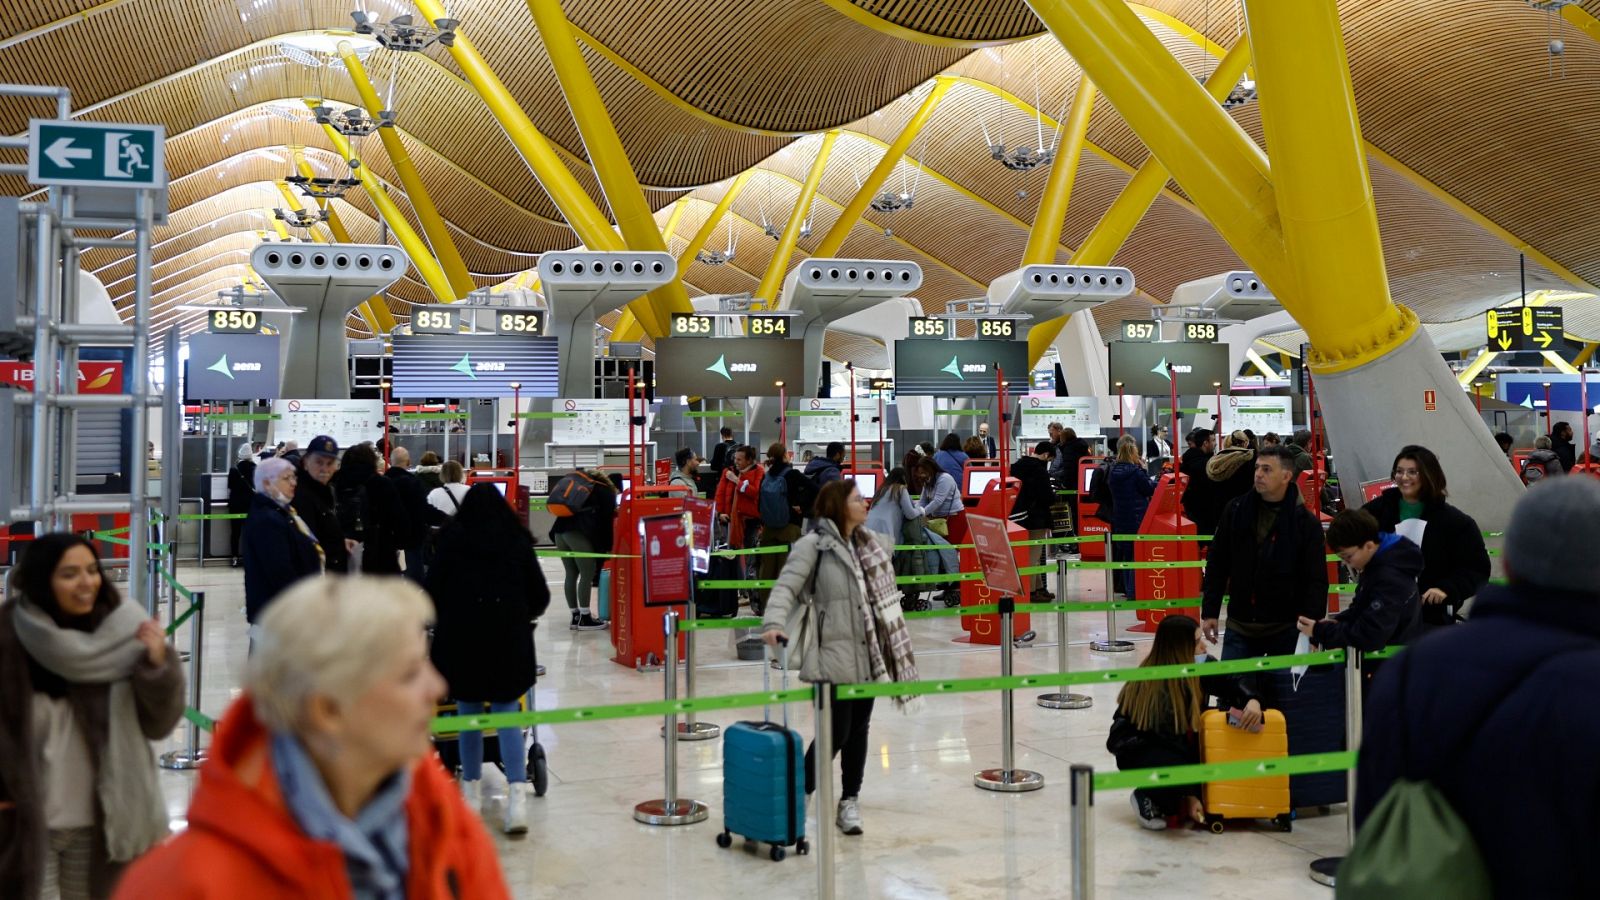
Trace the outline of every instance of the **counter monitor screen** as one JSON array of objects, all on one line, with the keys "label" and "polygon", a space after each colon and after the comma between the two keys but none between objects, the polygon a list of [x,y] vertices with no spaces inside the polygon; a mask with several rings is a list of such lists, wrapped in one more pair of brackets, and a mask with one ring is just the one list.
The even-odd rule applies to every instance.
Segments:
[{"label": "counter monitor screen", "polygon": [[875,496],[878,485],[878,474],[874,472],[863,472],[859,473],[848,474],[844,477],[854,479],[856,486],[863,498],[870,502]]},{"label": "counter monitor screen", "polygon": [[965,494],[970,495],[981,495],[990,484],[998,480],[1001,474],[998,469],[968,469],[967,474],[967,483]]}]

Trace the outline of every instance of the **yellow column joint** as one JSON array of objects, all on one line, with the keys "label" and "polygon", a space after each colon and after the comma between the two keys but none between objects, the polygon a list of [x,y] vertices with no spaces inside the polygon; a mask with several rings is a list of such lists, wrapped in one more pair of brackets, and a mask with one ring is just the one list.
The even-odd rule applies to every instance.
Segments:
[{"label": "yellow column joint", "polygon": [[[645,196],[564,12],[560,0],[528,0],[529,7],[586,148],[593,170],[601,183],[622,236],[632,250],[666,252],[666,246]],[[692,311],[692,305],[680,279],[676,279],[628,306],[654,338],[666,335],[669,313]]]},{"label": "yellow column joint", "polygon": [[893,142],[886,147],[884,154],[839,215],[834,224],[817,246],[812,255],[818,257],[835,257],[851,231],[865,213],[869,205],[920,134],[941,101],[955,83],[948,78],[939,77],[933,88]]},{"label": "yellow column joint", "polygon": [[1481,352],[1470,364],[1457,375],[1457,382],[1464,386],[1470,385],[1485,368],[1492,363],[1498,355],[1497,351],[1486,350]]},{"label": "yellow column joint", "polygon": [[1022,265],[1051,264],[1055,262],[1065,216],[1068,209],[1081,152],[1086,138],[1096,92],[1093,84],[1086,75],[1081,77],[1069,114],[1063,124],[1046,186],[1041,198],[1022,261]]},{"label": "yellow column joint", "polygon": [[1593,358],[1597,348],[1600,348],[1600,343],[1594,342],[1586,342],[1580,352],[1573,360],[1573,366],[1580,367],[1587,365]]},{"label": "yellow column joint", "polygon": [[669,246],[677,228],[688,206],[690,198],[687,194],[675,201],[672,211],[668,214],[668,218],[661,230],[663,243]]},{"label": "yellow column joint", "polygon": [[[1110,265],[1139,222],[1160,195],[1171,174],[1152,153],[1138,169],[1069,261],[1075,265]],[[1250,64],[1251,57],[1248,37],[1240,36],[1219,62],[1205,83],[1206,94],[1219,102],[1230,93]],[[1035,324],[1029,331],[1030,361],[1036,364],[1060,334],[1067,320],[1064,316]]]},{"label": "yellow column joint", "polygon": [[[366,165],[352,167],[366,192],[428,286],[440,302],[453,302],[458,299],[446,276],[426,245],[384,190],[376,175]],[[326,124],[323,129],[337,153],[348,162],[353,158],[348,140],[336,129]],[[320,101],[308,99],[306,105],[314,109]]]},{"label": "yellow column joint", "polygon": [[798,241],[801,225],[815,195],[832,148],[839,135],[839,130],[830,130],[824,134],[819,150],[811,168],[802,184],[796,203],[786,224],[766,270],[752,297],[767,301],[770,306],[775,306],[782,284],[787,272],[789,259]]},{"label": "yellow column joint", "polygon": [[[451,236],[444,220],[426,189],[421,177],[396,129],[392,127],[378,128],[379,136],[403,188],[406,192],[427,241],[457,296],[464,296],[477,287]],[[351,80],[370,115],[376,116],[382,108],[382,102],[361,61],[348,41],[340,41],[336,48]]]}]

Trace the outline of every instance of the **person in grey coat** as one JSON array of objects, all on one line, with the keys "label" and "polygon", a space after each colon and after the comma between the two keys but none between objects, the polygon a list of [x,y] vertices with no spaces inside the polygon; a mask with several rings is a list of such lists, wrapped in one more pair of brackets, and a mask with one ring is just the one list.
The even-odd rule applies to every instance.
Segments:
[{"label": "person in grey coat", "polygon": [[[800,656],[800,678],[805,682],[835,684],[915,680],[916,670],[894,580],[890,539],[864,527],[868,509],[853,479],[829,483],[818,494],[812,531],[795,542],[766,604],[762,638],[769,644],[790,643],[790,652]],[[829,758],[842,752],[842,780],[836,825],[848,836],[863,833],[858,801],[867,755],[872,698],[834,701],[832,708],[833,742]],[[814,742],[806,757],[806,793],[815,790],[816,747]]]}]

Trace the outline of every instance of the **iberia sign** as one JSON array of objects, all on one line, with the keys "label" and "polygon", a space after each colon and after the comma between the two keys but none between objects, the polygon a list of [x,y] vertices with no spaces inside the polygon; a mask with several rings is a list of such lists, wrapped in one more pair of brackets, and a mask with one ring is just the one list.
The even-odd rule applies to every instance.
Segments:
[{"label": "iberia sign", "polygon": [[[76,389],[79,394],[124,394],[124,363],[113,361],[80,361]],[[34,369],[32,364],[14,361],[0,361],[0,385],[32,391],[34,382]]]}]

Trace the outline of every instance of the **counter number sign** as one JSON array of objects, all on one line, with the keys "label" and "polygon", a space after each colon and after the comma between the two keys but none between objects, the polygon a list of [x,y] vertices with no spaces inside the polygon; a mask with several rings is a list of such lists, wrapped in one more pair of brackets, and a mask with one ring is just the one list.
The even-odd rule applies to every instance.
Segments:
[{"label": "counter number sign", "polygon": [[231,308],[213,310],[207,314],[208,331],[212,333],[237,334],[254,334],[259,332],[261,324],[259,314],[256,310]]},{"label": "counter number sign", "polygon": [[713,333],[713,317],[705,315],[684,313],[672,313],[670,320],[670,329],[672,337],[710,337]]},{"label": "counter number sign", "polygon": [[442,334],[455,334],[459,329],[459,311],[452,309],[432,309],[424,307],[414,310],[411,323],[413,333]]},{"label": "counter number sign", "polygon": [[1210,322],[1184,322],[1183,338],[1186,342],[1203,343],[1215,343],[1218,338],[1218,327],[1216,323]]},{"label": "counter number sign", "polygon": [[1158,331],[1156,322],[1145,320],[1126,320],[1121,323],[1121,341],[1132,343],[1147,343],[1154,342]]},{"label": "counter number sign", "polygon": [[989,339],[1014,339],[1016,335],[1016,321],[1011,319],[978,319],[978,337]]},{"label": "counter number sign", "polygon": [[540,335],[543,331],[544,314],[542,310],[523,309],[513,310],[502,309],[495,312],[496,334]]},{"label": "counter number sign", "polygon": [[790,327],[792,317],[782,315],[753,313],[748,316],[747,334],[751,337],[785,339],[791,337]]},{"label": "counter number sign", "polygon": [[915,339],[945,339],[950,336],[949,325],[949,320],[943,318],[929,317],[910,317],[908,338]]}]

